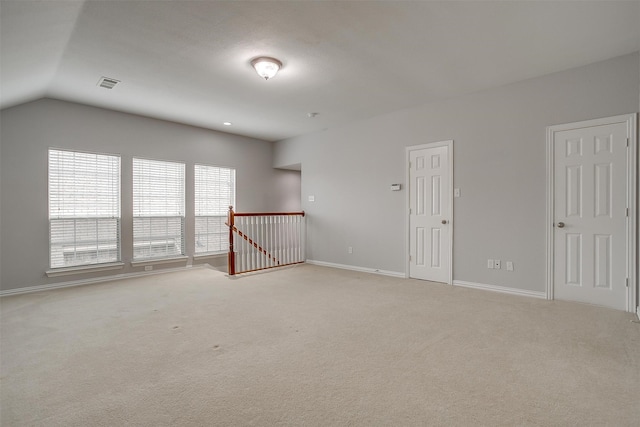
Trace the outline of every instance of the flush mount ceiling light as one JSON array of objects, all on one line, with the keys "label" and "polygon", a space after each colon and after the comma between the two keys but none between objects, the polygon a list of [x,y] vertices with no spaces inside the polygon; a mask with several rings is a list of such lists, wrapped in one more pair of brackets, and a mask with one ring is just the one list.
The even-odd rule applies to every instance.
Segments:
[{"label": "flush mount ceiling light", "polygon": [[278,60],[274,58],[266,57],[259,57],[252,60],[251,63],[255,69],[259,76],[267,80],[274,77],[282,66],[282,63]]}]

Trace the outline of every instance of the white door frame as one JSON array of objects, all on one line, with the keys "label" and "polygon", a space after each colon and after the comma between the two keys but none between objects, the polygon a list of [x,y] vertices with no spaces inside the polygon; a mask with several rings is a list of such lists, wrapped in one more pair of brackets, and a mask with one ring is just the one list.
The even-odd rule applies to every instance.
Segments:
[{"label": "white door frame", "polygon": [[405,147],[405,158],[406,176],[405,180],[406,184],[405,199],[406,212],[405,215],[405,246],[406,250],[405,261],[405,278],[410,278],[410,260],[409,258],[410,250],[410,171],[409,164],[411,151],[433,148],[444,146],[448,148],[449,166],[449,176],[450,190],[448,196],[448,204],[450,215],[448,231],[446,236],[449,240],[449,269],[447,277],[447,284],[452,285],[453,257],[453,229],[454,225],[453,196],[454,185],[453,180],[453,140],[447,140],[436,142]]},{"label": "white door frame", "polygon": [[636,300],[638,293],[637,271],[638,265],[636,252],[638,235],[637,188],[638,164],[636,121],[637,113],[557,125],[547,127],[547,212],[546,225],[547,229],[546,238],[547,253],[546,286],[546,298],[550,300],[554,299],[554,238],[555,228],[553,223],[554,219],[554,192],[555,188],[554,175],[554,139],[557,132],[581,128],[621,123],[626,124],[628,141],[627,156],[627,204],[629,211],[627,219],[627,225],[628,235],[626,241],[626,275],[628,279],[627,296],[627,311],[636,312]]}]

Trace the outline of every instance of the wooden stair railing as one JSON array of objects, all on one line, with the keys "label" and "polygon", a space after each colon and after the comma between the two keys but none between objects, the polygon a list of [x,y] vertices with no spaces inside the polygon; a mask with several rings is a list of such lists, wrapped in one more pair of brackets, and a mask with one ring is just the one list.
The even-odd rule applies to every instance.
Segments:
[{"label": "wooden stair railing", "polygon": [[234,212],[233,207],[230,205],[228,214],[229,240],[228,270],[229,275],[233,275],[301,263],[305,262],[305,237],[306,233],[304,220],[305,212],[245,213]]}]

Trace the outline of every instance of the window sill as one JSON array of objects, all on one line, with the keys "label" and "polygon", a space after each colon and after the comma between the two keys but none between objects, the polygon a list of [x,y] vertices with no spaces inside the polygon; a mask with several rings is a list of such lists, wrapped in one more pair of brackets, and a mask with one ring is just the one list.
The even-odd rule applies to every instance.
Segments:
[{"label": "window sill", "polygon": [[117,263],[99,264],[88,265],[68,267],[64,267],[48,270],[46,272],[47,277],[54,277],[95,272],[111,270],[122,269],[125,264],[121,262],[115,262]]},{"label": "window sill", "polygon": [[194,254],[193,257],[194,260],[198,259],[211,258],[219,258],[226,257],[228,256],[228,252],[220,252],[216,253],[210,253],[198,254]]},{"label": "window sill", "polygon": [[172,263],[189,260],[187,256],[176,256],[178,257],[164,258],[154,258],[131,261],[131,266],[135,267],[149,265]]}]

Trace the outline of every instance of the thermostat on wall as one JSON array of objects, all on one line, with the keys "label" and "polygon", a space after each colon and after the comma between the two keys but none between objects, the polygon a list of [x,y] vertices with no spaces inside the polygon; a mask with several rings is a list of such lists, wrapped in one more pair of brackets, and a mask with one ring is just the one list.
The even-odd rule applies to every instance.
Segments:
[{"label": "thermostat on wall", "polygon": [[391,190],[394,191],[400,191],[401,189],[401,184],[391,184]]}]

